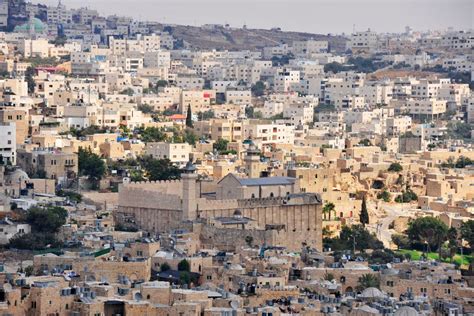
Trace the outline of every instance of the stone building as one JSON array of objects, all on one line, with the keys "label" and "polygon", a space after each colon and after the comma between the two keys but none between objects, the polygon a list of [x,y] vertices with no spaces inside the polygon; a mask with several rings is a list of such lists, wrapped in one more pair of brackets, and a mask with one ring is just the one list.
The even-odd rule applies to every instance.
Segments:
[{"label": "stone building", "polygon": [[[220,217],[232,217],[238,209],[242,217],[248,218],[255,221],[255,230],[247,230],[255,232],[259,230],[265,233],[278,232],[278,238],[271,239],[282,246],[295,250],[300,249],[302,243],[305,242],[320,250],[322,246],[322,233],[321,198],[315,193],[300,193],[294,181],[287,177],[284,183],[266,183],[260,179],[245,179],[249,181],[259,182],[261,187],[257,191],[265,192],[265,195],[257,195],[253,198],[244,194],[231,197],[220,197],[214,193],[204,193],[195,173],[193,164],[188,163],[181,180],[173,181],[134,183],[125,183],[119,187],[119,201],[118,210],[115,215],[115,220],[124,225],[133,225],[150,232],[161,233],[174,229],[186,227],[183,222],[204,222],[208,219]],[[244,237],[245,229],[239,232],[239,237]],[[220,230],[225,233],[225,228]]]}]

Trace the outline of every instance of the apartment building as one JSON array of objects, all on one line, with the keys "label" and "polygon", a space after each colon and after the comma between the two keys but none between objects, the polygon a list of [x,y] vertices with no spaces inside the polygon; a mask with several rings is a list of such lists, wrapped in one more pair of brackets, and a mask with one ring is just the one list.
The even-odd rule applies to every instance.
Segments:
[{"label": "apartment building", "polygon": [[377,46],[377,34],[369,29],[365,31],[356,32],[351,35],[350,42],[350,49],[353,51],[365,51],[369,52],[375,50]]},{"label": "apartment building", "polygon": [[0,124],[6,125],[4,124],[14,123],[16,131],[16,144],[23,144],[28,137],[29,123],[28,111],[15,108],[4,107],[3,109],[0,109]]},{"label": "apartment building", "polygon": [[252,98],[251,91],[249,90],[227,90],[225,93],[225,98],[227,103],[239,105],[250,105],[252,104],[251,100]]},{"label": "apartment building", "polygon": [[56,149],[38,148],[34,148],[31,152],[24,149],[18,149],[17,164],[24,170],[30,174],[49,179],[55,179],[57,183],[66,185],[75,178],[77,177],[78,171],[78,161],[77,154],[73,153],[68,153],[59,151]]},{"label": "apartment building", "polygon": [[244,125],[244,135],[246,139],[252,139],[256,143],[266,144],[279,143],[290,144],[294,144],[295,132],[294,134],[295,127],[293,126],[281,124],[268,123],[261,121],[252,121],[252,120]]},{"label": "apartment building", "polygon": [[186,143],[174,143],[156,142],[151,143],[147,143],[145,149],[145,154],[151,156],[156,159],[168,159],[174,163],[184,163],[189,161],[189,155],[192,149],[192,146]]},{"label": "apartment building", "polygon": [[0,123],[0,150],[1,162],[9,164],[16,165],[16,123]]}]

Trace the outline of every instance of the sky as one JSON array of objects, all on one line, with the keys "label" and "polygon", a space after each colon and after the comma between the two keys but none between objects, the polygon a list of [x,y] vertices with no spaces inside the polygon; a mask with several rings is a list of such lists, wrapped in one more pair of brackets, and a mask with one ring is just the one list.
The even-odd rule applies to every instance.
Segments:
[{"label": "sky", "polygon": [[[467,30],[474,28],[474,0],[468,0],[62,0],[62,3],[71,8],[87,7],[95,9],[104,15],[116,14],[129,16],[142,20],[156,21],[167,24],[178,24],[198,26],[204,24],[229,24],[234,27],[240,27],[245,24],[250,28],[264,28],[279,27],[286,31],[303,31],[322,34],[350,33],[354,30],[361,31],[369,28],[378,32],[402,32],[407,25],[416,30],[444,30],[450,27]],[[32,2],[48,4],[57,4],[57,0],[43,0]]]}]

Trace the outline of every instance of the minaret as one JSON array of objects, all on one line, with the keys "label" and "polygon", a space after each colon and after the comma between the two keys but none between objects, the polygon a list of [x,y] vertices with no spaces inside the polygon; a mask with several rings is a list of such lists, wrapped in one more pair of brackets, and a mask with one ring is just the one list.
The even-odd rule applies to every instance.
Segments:
[{"label": "minaret", "polygon": [[196,181],[198,177],[196,173],[195,174],[196,168],[190,159],[186,165],[181,175],[183,191],[182,200],[182,211],[183,213],[182,220],[193,220],[197,218],[197,209],[196,186]]},{"label": "minaret", "polygon": [[260,151],[256,146],[253,141],[249,144],[249,147],[244,158],[244,160],[247,176],[250,178],[259,178],[260,176]]}]

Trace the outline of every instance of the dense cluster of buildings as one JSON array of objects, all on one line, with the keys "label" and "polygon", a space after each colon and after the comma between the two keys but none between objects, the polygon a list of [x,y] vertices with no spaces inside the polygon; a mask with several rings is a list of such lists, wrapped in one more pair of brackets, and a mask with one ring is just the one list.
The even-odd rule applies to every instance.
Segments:
[{"label": "dense cluster of buildings", "polygon": [[[366,207],[371,221],[366,227],[389,249],[396,248],[390,236],[404,233],[411,219],[431,216],[456,229],[474,217],[474,156],[473,31],[416,32],[408,28],[401,34],[381,34],[370,30],[352,33],[345,41],[346,49],[337,51],[325,40],[294,41],[258,49],[230,51],[213,49],[199,50],[172,34],[173,26],[116,16],[104,17],[91,8],[70,9],[63,5],[51,6],[0,0],[0,50],[0,244],[7,246],[12,239],[33,232],[25,215],[32,206],[63,206],[68,212],[67,221],[57,234],[67,250],[47,249],[26,258],[12,248],[0,256],[0,315],[290,315],[469,315],[474,313],[473,268],[429,260],[399,259],[376,265],[348,250],[340,256],[323,245],[323,238],[337,237],[343,228],[360,223],[360,211]],[[96,178],[86,175],[79,150],[98,156],[108,170]],[[141,160],[163,161],[178,173],[155,181]],[[395,203],[408,189],[417,196],[410,203]],[[65,193],[82,195],[82,201],[74,201]],[[376,285],[365,285],[364,279],[378,280]]]}]

